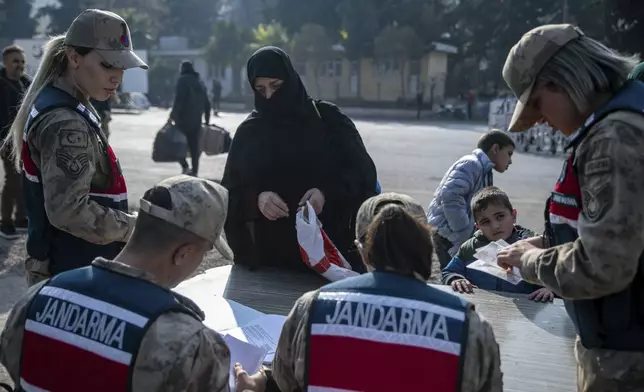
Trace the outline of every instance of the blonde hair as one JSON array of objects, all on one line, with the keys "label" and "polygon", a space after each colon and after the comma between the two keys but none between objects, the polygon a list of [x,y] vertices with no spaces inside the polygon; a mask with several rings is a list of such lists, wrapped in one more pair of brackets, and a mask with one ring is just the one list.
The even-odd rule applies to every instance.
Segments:
[{"label": "blonde hair", "polygon": [[593,106],[595,98],[599,94],[608,93],[613,94],[617,92],[628,79],[629,74],[639,61],[637,56],[624,55],[587,36],[583,36],[562,47],[544,66],[537,78],[538,84],[546,84],[550,83],[561,88],[566,91],[574,103],[579,113],[583,114],[596,110]]},{"label": "blonde hair", "polygon": [[54,82],[56,78],[64,72],[67,66],[67,60],[64,43],[65,35],[59,35],[51,38],[45,45],[41,62],[30,86],[22,99],[21,105],[14,121],[3,143],[2,148],[11,147],[11,158],[19,172],[22,170],[22,153],[24,129],[27,122],[32,107],[37,97],[46,86]]}]

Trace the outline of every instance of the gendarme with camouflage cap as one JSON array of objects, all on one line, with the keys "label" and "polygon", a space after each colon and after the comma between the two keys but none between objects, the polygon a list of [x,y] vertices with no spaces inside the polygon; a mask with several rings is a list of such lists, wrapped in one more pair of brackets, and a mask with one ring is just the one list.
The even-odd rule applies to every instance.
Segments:
[{"label": "gendarme with camouflage cap", "polygon": [[357,214],[356,223],[356,238],[361,239],[367,234],[368,228],[371,223],[383,207],[390,204],[397,204],[401,206],[413,217],[421,221],[426,221],[425,211],[421,205],[414,199],[408,195],[390,192],[388,192],[370,198],[362,204]]},{"label": "gendarme with camouflage cap", "polygon": [[172,204],[172,211],[155,205],[144,199],[140,199],[140,209],[150,215],[193,233],[213,244],[220,253],[229,260],[233,260],[233,254],[227,243],[221,236],[227,216],[228,202],[228,191],[222,186],[212,181],[185,175],[178,175],[159,182],[156,186],[166,188],[171,196]]},{"label": "gendarme with camouflage cap", "polygon": [[133,52],[130,30],[124,19],[112,12],[95,9],[89,9],[82,12],[72,23],[65,36],[64,44],[70,46],[89,48],[96,50],[106,62],[115,67],[124,69],[137,68],[148,69],[148,65]]},{"label": "gendarme with camouflage cap", "polygon": [[583,32],[578,28],[569,24],[542,25],[526,33],[510,51],[503,69],[503,78],[518,99],[509,127],[510,132],[518,132],[526,130],[535,124],[541,118],[541,114],[527,104],[532,93],[538,75],[548,61],[563,47],[570,42],[582,36]]}]

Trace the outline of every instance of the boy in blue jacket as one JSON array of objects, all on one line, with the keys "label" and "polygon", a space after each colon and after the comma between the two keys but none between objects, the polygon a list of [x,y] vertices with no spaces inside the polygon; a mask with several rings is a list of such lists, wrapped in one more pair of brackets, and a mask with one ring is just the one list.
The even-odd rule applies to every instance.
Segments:
[{"label": "boy in blue jacket", "polygon": [[537,236],[537,234],[516,224],[516,210],[514,210],[506,193],[496,187],[486,187],[474,196],[471,207],[478,230],[471,239],[462,244],[457,253],[442,271],[442,283],[450,286],[456,291],[463,293],[472,293],[474,288],[504,292],[530,294],[529,298],[538,301],[549,302],[554,298],[554,294],[548,289],[522,281],[516,285],[481,271],[467,268],[468,265],[476,260],[474,253],[479,249],[494,241],[504,240],[509,244]]},{"label": "boy in blue jacket", "polygon": [[485,187],[493,185],[493,170],[502,173],[506,171],[511,163],[515,147],[515,143],[507,133],[497,130],[491,130],[482,135],[475,150],[471,153],[461,158],[449,168],[440,183],[428,208],[428,224],[436,229],[433,234],[434,249],[442,269],[446,266],[462,244],[473,235],[475,228],[475,223],[469,206],[473,196],[479,191]]}]

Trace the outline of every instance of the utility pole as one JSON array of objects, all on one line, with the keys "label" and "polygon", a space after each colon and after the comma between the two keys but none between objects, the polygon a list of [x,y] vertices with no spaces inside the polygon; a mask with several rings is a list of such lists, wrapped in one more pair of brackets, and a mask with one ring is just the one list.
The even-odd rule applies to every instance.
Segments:
[{"label": "utility pole", "polygon": [[562,22],[564,23],[568,23],[569,18],[568,15],[568,0],[563,0],[562,18]]}]

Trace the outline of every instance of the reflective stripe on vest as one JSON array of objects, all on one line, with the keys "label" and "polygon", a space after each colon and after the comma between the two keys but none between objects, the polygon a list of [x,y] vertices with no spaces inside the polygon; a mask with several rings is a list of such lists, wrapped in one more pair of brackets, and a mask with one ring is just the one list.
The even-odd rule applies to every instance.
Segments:
[{"label": "reflective stripe on vest", "polygon": [[423,301],[385,295],[377,295],[353,291],[321,291],[316,299],[311,316],[308,361],[308,391],[368,391],[372,392],[402,390],[423,390],[427,388],[427,379],[423,377],[408,377],[409,374],[421,374],[428,369],[432,369],[432,387],[438,391],[456,391],[459,387],[461,367],[462,342],[466,328],[466,309],[455,309]]},{"label": "reflective stripe on vest", "polygon": [[22,161],[23,167],[25,201],[29,217],[29,234],[27,240],[27,251],[30,256],[40,260],[50,259],[50,272],[54,273],[88,265],[95,257],[113,258],[122,248],[121,242],[101,245],[88,242],[58,229],[50,224],[46,211],[41,174],[32,158],[28,142],[31,129],[36,121],[47,112],[59,108],[67,108],[80,114],[90,127],[90,137],[96,137],[104,154],[109,162],[109,183],[103,189],[92,185],[88,195],[89,199],[105,207],[122,211],[128,211],[127,189],[118,160],[100,131],[99,119],[84,105],[64,91],[52,86],[47,86],[38,96],[30,112],[23,131]]},{"label": "reflective stripe on vest", "polygon": [[182,307],[170,292],[149,282],[136,279],[105,269],[91,266],[59,274],[43,287],[32,300],[28,308],[23,339],[20,375],[20,383],[26,391],[75,392],[87,391],[100,392],[125,392],[131,390],[132,373],[140,345],[147,329],[158,316],[169,311],[182,311]]}]

